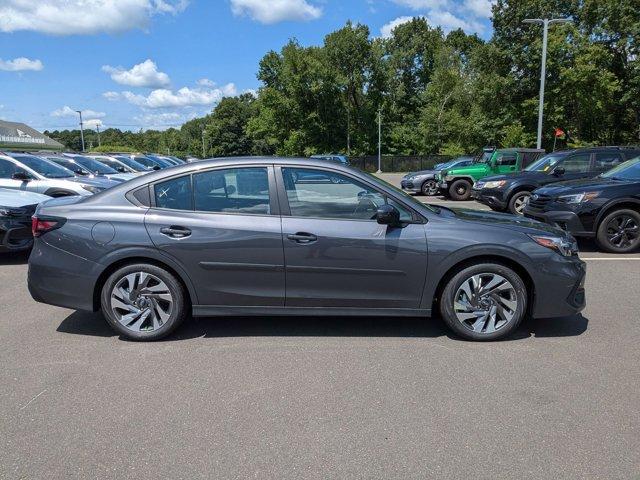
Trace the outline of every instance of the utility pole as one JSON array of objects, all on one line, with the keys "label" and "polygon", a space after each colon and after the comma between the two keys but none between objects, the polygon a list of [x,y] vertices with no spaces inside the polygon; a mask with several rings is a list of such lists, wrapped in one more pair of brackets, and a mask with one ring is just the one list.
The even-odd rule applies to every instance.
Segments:
[{"label": "utility pole", "polygon": [[568,18],[546,19],[527,19],[523,20],[523,23],[534,24],[539,24],[543,25],[543,40],[542,49],[541,72],[539,97],[538,120],[537,143],[537,148],[541,150],[542,146],[543,114],[546,72],[547,42],[548,44],[548,26],[554,24],[570,23],[573,21]]},{"label": "utility pole", "polygon": [[205,134],[206,130],[204,129],[203,128],[202,135],[202,157],[203,159],[206,157],[205,138]]},{"label": "utility pole", "polygon": [[80,122],[81,142],[82,148],[82,152],[86,151],[85,150],[85,144],[84,139],[83,128],[82,111],[77,111],[75,112],[79,113]]},{"label": "utility pole", "polygon": [[99,125],[96,125],[97,136],[98,144],[99,148],[101,146],[100,133],[100,129]]},{"label": "utility pole", "polygon": [[378,111],[378,167],[377,174],[382,173],[381,166],[381,115],[382,110],[380,108]]}]

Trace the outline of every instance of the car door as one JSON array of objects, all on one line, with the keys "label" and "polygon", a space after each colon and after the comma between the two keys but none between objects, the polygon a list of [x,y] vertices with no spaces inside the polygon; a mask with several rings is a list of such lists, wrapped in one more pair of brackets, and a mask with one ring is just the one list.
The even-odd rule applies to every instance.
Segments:
[{"label": "car door", "polygon": [[513,152],[507,152],[499,155],[496,160],[496,169],[498,174],[502,174],[514,172],[517,170],[518,160],[519,158],[517,153]]},{"label": "car door", "polygon": [[275,185],[272,166],[252,166],[233,168],[220,168],[180,175],[151,185],[151,207],[145,217],[146,228],[155,246],[182,264],[194,283],[200,304],[214,306],[283,306],[285,293],[283,245],[280,218],[275,195]]},{"label": "car door", "polygon": [[[591,177],[597,174],[593,172],[592,161],[592,153],[580,153],[568,156],[556,164],[550,174],[549,179],[552,182],[561,180],[565,181]],[[563,169],[563,174],[556,176],[553,172],[559,169]]]},{"label": "car door", "polygon": [[[415,308],[419,307],[427,269],[427,246],[424,221],[408,208],[363,181],[328,169],[286,166],[275,169],[281,208],[286,272],[286,307],[402,308]],[[401,229],[378,224],[375,218],[377,206],[389,202],[401,210],[401,218],[406,222]]]}]

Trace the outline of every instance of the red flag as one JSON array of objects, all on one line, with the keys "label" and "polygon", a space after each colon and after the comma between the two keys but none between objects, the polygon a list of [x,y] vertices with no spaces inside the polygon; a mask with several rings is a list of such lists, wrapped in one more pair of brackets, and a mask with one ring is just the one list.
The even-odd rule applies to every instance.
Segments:
[{"label": "red flag", "polygon": [[555,128],[555,137],[560,138],[565,136],[565,132],[560,128]]}]

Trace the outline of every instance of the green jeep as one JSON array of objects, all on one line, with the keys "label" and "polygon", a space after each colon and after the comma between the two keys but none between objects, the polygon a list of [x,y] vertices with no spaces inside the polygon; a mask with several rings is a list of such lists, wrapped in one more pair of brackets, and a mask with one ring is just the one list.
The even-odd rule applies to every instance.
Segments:
[{"label": "green jeep", "polygon": [[442,171],[438,176],[438,187],[453,200],[466,200],[470,198],[473,184],[478,180],[487,176],[511,173],[520,171],[545,153],[543,149],[520,148],[508,148],[504,149],[485,150],[482,155],[471,165]]}]

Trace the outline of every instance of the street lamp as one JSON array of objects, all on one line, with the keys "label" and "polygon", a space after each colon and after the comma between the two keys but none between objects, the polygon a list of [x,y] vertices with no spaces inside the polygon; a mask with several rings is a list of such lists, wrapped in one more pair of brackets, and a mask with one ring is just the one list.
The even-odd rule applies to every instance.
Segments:
[{"label": "street lamp", "polygon": [[544,95],[546,71],[546,59],[547,53],[548,31],[549,25],[556,24],[570,23],[573,21],[568,18],[564,18],[546,19],[527,19],[523,20],[523,23],[532,24],[539,24],[543,25],[543,38],[541,68],[540,90],[539,97],[539,107],[537,141],[537,148],[540,149],[542,145],[543,110],[544,106]]},{"label": "street lamp", "polygon": [[85,145],[83,132],[83,128],[82,111],[77,111],[75,112],[79,113],[80,123],[81,141],[82,147],[82,152],[86,151],[85,150]]}]

